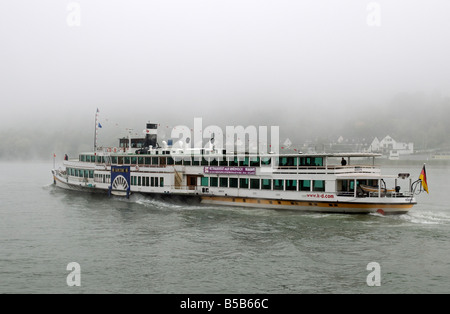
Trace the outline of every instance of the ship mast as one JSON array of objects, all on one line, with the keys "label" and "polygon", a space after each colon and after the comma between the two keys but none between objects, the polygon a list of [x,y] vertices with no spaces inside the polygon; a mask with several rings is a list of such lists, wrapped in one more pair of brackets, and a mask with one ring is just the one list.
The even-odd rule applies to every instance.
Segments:
[{"label": "ship mast", "polygon": [[95,116],[95,126],[94,131],[95,129],[94,138],[94,154],[96,154],[97,147],[97,143],[98,127],[98,115],[99,111],[98,108],[97,108]]}]

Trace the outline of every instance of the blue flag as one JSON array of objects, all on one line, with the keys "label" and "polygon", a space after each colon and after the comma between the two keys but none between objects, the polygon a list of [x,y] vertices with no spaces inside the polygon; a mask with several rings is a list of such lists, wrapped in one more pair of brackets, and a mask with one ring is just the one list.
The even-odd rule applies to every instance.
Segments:
[{"label": "blue flag", "polygon": [[98,124],[98,128],[102,128],[102,126],[99,122]]}]

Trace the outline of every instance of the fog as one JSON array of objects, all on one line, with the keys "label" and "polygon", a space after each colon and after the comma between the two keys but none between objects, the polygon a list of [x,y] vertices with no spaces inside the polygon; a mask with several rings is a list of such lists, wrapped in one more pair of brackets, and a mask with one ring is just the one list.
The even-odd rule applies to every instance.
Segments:
[{"label": "fog", "polygon": [[447,118],[450,113],[450,2],[446,0],[381,0],[377,1],[335,0],[82,0],[74,1],[52,0],[16,0],[0,2],[0,139],[2,143],[1,158],[14,158],[18,153],[41,158],[54,154],[92,149],[95,111],[99,107],[102,126],[99,136],[100,144],[111,145],[130,128],[141,134],[147,120],[166,126],[184,125],[193,126],[194,117],[203,117],[203,125],[280,126],[281,141],[287,137],[299,145],[306,140],[329,139],[339,136],[372,138],[390,134],[404,141],[416,141],[425,148],[449,148]]}]

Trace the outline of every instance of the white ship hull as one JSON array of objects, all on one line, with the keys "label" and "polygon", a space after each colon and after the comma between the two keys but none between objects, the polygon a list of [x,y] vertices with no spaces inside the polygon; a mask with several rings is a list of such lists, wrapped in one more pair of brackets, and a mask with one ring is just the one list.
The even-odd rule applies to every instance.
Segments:
[{"label": "white ship hull", "polygon": [[278,201],[242,198],[216,197],[202,197],[202,203],[207,204],[217,204],[221,205],[259,208],[276,209],[283,209],[307,212],[336,213],[342,213],[365,214],[371,213],[390,214],[406,214],[416,203],[414,202],[399,202],[395,204],[389,203],[374,203],[353,201],[353,202],[338,201],[334,202],[312,201],[298,201],[282,200]]},{"label": "white ship hull", "polygon": [[[408,197],[386,198],[370,198],[342,197],[338,196],[334,193],[312,193],[306,194],[307,198],[303,198],[299,197],[290,199],[273,197],[271,198],[244,196],[248,191],[240,192],[241,196],[228,196],[232,192],[224,193],[223,188],[217,194],[223,195],[214,195],[214,193],[202,193],[200,189],[164,189],[164,191],[145,191],[145,189],[140,189],[130,192],[146,195],[162,195],[165,197],[176,197],[181,196],[186,197],[190,197],[203,204],[272,209],[282,209],[306,212],[337,213],[342,213],[365,214],[371,213],[390,214],[405,214],[416,204],[415,200]],[[73,181],[69,180],[56,171],[54,171],[54,181],[56,186],[64,189],[81,192],[98,193],[109,194],[107,184],[101,184],[93,185],[85,182]],[[110,194],[120,196],[127,196],[127,192],[122,190],[112,190]],[[288,197],[290,193],[285,193],[284,196]]]}]

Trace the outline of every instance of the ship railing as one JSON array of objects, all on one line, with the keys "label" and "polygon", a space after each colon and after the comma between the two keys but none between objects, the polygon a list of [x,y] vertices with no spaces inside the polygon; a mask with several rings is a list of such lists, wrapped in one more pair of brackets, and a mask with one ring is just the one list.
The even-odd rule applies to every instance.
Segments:
[{"label": "ship railing", "polygon": [[204,187],[200,186],[192,185],[164,185],[164,187],[169,187],[173,190],[184,191],[192,191],[201,192]]},{"label": "ship railing", "polygon": [[[385,192],[381,191],[381,197],[395,198],[399,198],[412,197],[413,195],[413,193],[408,191],[409,192]],[[374,196],[372,197],[378,197],[379,194],[376,192],[371,192],[368,194],[373,194]]]},{"label": "ship railing", "polygon": [[380,169],[376,167],[372,166],[367,166],[362,166],[297,166],[299,167],[293,166],[279,166],[274,168],[273,171],[276,173],[300,173],[321,174],[334,174],[357,173],[380,173]]},{"label": "ship railing", "polygon": [[105,154],[116,153],[122,153],[126,152],[127,148],[125,147],[97,147],[96,150],[96,152]]},{"label": "ship railing", "polygon": [[[77,159],[72,159],[68,160],[65,160],[63,163],[64,166],[67,167],[80,167],[80,161]],[[93,163],[83,162],[83,167],[88,168],[92,168],[97,164]]]},{"label": "ship railing", "polygon": [[337,196],[352,197],[356,196],[355,195],[355,193],[351,191],[347,192],[348,191],[338,191],[337,194]]},{"label": "ship railing", "polygon": [[366,198],[366,197],[373,198],[405,198],[412,197],[414,193],[408,192],[387,192],[387,193],[382,190],[379,192],[370,192],[364,193],[358,192],[357,191],[356,196],[354,191],[339,191],[337,192],[337,196],[349,197]]},{"label": "ship railing", "polygon": [[357,168],[367,168],[372,169],[377,168],[377,166],[367,165],[351,165],[347,166],[335,165],[326,165],[328,166],[322,165],[278,165],[277,168],[284,169],[334,169],[347,170]]},{"label": "ship railing", "polygon": [[355,165],[351,166],[342,166],[328,167],[329,170],[334,170],[334,173],[338,174],[345,173],[380,173],[380,169],[373,166],[361,165]]}]

